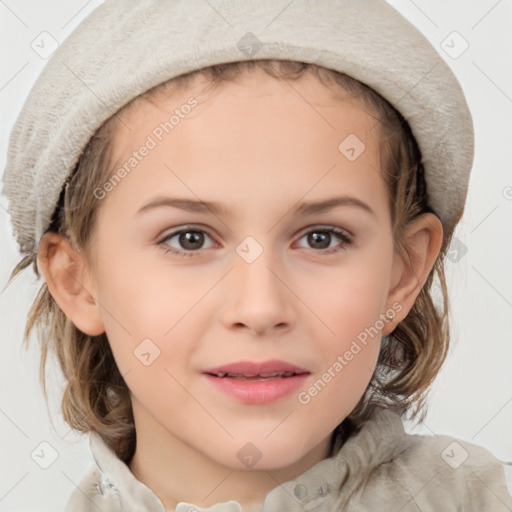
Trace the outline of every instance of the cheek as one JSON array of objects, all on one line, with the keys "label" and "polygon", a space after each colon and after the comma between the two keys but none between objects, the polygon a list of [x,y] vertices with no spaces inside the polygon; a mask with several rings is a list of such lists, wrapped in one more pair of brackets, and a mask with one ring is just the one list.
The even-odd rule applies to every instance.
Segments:
[{"label": "cheek", "polygon": [[[322,276],[316,275],[318,287],[309,296],[311,301],[308,305],[323,322],[316,331],[317,347],[324,367],[319,369],[317,384],[306,393],[305,400],[310,399],[315,414],[341,416],[350,412],[364,392],[374,371],[380,350],[381,332],[384,325],[381,315],[385,312],[392,267],[392,243],[384,239],[379,246],[379,251],[376,246],[347,257],[344,263]],[[322,399],[312,398],[320,395],[321,389]],[[326,403],[335,408],[325,407]]]},{"label": "cheek", "polygon": [[330,330],[334,337],[345,341],[356,337],[360,332],[375,325],[385,310],[390,287],[393,256],[390,243],[386,243],[379,250],[375,248],[351,253],[337,266],[321,269],[316,275],[309,273],[303,277],[301,286],[305,293],[308,288],[313,291],[307,294],[309,306],[326,325],[326,333]]},{"label": "cheek", "polygon": [[298,397],[299,403],[306,407],[307,415],[316,418],[328,425],[334,425],[351,412],[362,397],[373,375],[378,359],[380,348],[382,324],[381,314],[384,310],[386,292],[378,280],[383,278],[379,272],[366,272],[359,273],[352,272],[345,276],[341,273],[336,283],[331,282],[325,294],[318,293],[313,307],[322,312],[320,316],[324,324],[317,329],[315,349],[320,356],[322,364],[317,370],[314,381]]},{"label": "cheek", "polygon": [[99,259],[98,272],[98,298],[103,308],[103,315],[107,324],[114,329],[116,324],[121,324],[131,336],[146,337],[153,336],[160,337],[185,315],[205,291],[207,283],[200,279],[193,279],[178,267],[174,268],[163,265],[158,266],[141,257],[126,255],[121,251],[112,250],[111,254],[121,255],[114,259],[109,259],[107,251],[103,251],[103,256]]},{"label": "cheek", "polygon": [[[96,274],[98,284],[97,295],[106,332],[117,364],[122,375],[127,375],[127,384],[135,390],[151,383],[152,388],[157,374],[168,380],[169,376],[164,372],[164,368],[174,373],[187,361],[201,339],[206,325],[204,305],[201,301],[211,287],[211,275],[200,278],[195,277],[183,267],[157,266],[118,248],[104,244],[99,255]],[[123,256],[110,259],[109,254],[118,254]]]}]

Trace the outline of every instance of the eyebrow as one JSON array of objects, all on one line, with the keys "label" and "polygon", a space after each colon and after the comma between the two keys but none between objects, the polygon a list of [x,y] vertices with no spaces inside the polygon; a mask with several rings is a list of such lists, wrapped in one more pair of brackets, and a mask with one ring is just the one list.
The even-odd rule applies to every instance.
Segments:
[{"label": "eyebrow", "polygon": [[358,198],[351,196],[343,196],[339,197],[334,197],[323,201],[315,202],[306,202],[300,203],[291,210],[292,214],[297,215],[308,215],[322,213],[330,210],[336,207],[343,206],[354,206],[361,209],[375,218],[377,218],[375,211],[367,204]]},{"label": "eyebrow", "polygon": [[[210,212],[216,215],[224,216],[228,213],[225,207],[218,203],[183,198],[167,197],[158,197],[151,200],[145,204],[137,211],[136,215],[161,207],[172,207],[195,213],[206,213]],[[300,215],[304,216],[322,213],[341,206],[351,206],[359,208],[375,218],[377,217],[375,211],[367,204],[358,198],[351,196],[341,196],[327,199],[322,201],[312,202],[302,202],[293,207],[289,212],[293,215]]]}]

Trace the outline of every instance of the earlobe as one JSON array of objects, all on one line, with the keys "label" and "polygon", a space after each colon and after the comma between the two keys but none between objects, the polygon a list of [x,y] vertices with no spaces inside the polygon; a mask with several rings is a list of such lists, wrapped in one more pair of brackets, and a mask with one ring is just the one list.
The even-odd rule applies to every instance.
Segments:
[{"label": "earlobe", "polygon": [[434,265],[440,251],[443,239],[443,230],[441,222],[438,217],[430,213],[426,213],[414,220],[407,229],[405,236],[405,254],[397,254],[393,270],[393,280],[388,298],[389,308],[393,304],[400,304],[401,308],[394,321],[389,323],[382,331],[383,335],[389,334],[393,330],[397,323],[405,318],[414,305],[415,301],[428,277]]},{"label": "earlobe", "polygon": [[101,334],[105,331],[101,318],[99,306],[94,298],[91,284],[85,279],[85,261],[82,255],[73,250],[68,240],[56,233],[46,233],[42,238],[39,246],[37,264],[47,284],[49,291],[61,310],[73,323],[81,331],[92,336]]}]

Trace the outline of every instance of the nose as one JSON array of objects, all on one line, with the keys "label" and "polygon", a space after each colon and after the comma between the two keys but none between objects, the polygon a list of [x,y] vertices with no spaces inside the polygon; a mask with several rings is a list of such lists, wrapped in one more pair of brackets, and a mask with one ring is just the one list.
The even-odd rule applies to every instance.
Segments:
[{"label": "nose", "polygon": [[230,276],[229,298],[222,312],[222,321],[225,327],[231,330],[248,330],[259,335],[267,333],[287,332],[295,322],[296,316],[293,303],[293,295],[287,286],[286,279],[282,271],[282,267],[278,267],[267,255],[267,251],[264,251],[255,262],[249,263],[240,258],[236,261],[235,266]]}]

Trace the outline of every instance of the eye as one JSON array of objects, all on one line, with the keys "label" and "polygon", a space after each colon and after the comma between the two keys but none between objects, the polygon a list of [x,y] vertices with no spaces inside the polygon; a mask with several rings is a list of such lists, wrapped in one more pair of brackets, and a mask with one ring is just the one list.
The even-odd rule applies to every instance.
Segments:
[{"label": "eye", "polygon": [[[320,252],[327,254],[334,253],[344,249],[352,243],[352,237],[348,232],[334,227],[315,227],[317,228],[307,231],[299,240],[299,242],[305,238],[307,244],[306,248],[316,249]],[[298,246],[305,247],[304,245],[300,245]]]},{"label": "eye", "polygon": [[[182,256],[192,256],[200,249],[210,248],[215,246],[215,242],[207,232],[198,228],[188,227],[183,229],[170,233],[158,242],[158,245],[162,247],[165,252],[168,252]],[[209,239],[212,243],[206,247],[204,245],[206,239]]]}]

